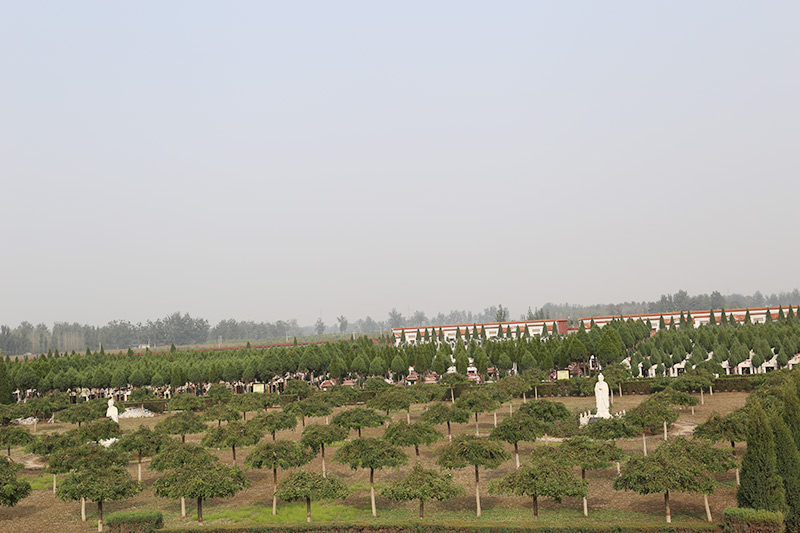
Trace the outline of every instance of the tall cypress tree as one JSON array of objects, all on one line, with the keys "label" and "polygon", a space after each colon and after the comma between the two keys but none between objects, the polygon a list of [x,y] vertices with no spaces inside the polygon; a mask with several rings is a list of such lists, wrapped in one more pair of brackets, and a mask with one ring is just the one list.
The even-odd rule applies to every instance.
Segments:
[{"label": "tall cypress tree", "polygon": [[0,362],[0,404],[10,404],[14,402],[13,392],[14,388],[7,371],[6,363],[1,361]]},{"label": "tall cypress tree", "polygon": [[786,507],[784,486],[777,469],[777,458],[773,434],[763,409],[760,404],[756,403],[751,410],[748,428],[747,449],[743,458],[740,479],[740,485],[737,492],[738,507],[743,507],[773,511],[784,511]]},{"label": "tall cypress tree", "polygon": [[787,426],[782,418],[776,414],[770,421],[774,435],[775,446],[777,458],[777,471],[783,481],[786,502],[788,507],[785,519],[786,530],[792,532],[800,531],[800,454]]},{"label": "tall cypress tree", "polygon": [[707,322],[711,325],[715,325],[717,324],[714,313],[713,309],[711,310],[710,311],[709,322]]}]

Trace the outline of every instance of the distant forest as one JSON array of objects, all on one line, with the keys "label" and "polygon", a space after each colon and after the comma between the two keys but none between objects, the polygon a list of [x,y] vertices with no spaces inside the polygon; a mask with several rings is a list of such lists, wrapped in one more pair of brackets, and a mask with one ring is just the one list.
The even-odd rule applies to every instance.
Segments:
[{"label": "distant forest", "polygon": [[0,352],[13,355],[45,353],[49,350],[68,351],[90,348],[119,349],[146,343],[151,346],[204,344],[210,342],[260,341],[266,343],[286,342],[295,337],[307,339],[320,338],[327,334],[380,334],[394,327],[463,324],[521,319],[568,318],[574,325],[580,317],[714,309],[790,305],[800,305],[800,291],[796,289],[790,292],[773,293],[767,296],[758,291],[751,295],[734,294],[724,295],[717,291],[710,294],[690,295],[685,291],[662,295],[659,300],[610,304],[581,305],[547,303],[537,308],[529,308],[521,314],[512,315],[508,308],[501,305],[488,307],[478,313],[457,310],[429,317],[419,310],[407,317],[393,308],[384,320],[376,320],[368,316],[352,321],[340,315],[333,324],[326,324],[319,318],[315,324],[302,326],[294,319],[271,322],[238,321],[234,319],[222,320],[212,328],[207,320],[176,312],[164,318],[134,324],[124,320],[112,321],[103,326],[82,325],[77,323],[57,322],[50,328],[42,323],[35,325],[25,321],[15,328],[0,324]]}]

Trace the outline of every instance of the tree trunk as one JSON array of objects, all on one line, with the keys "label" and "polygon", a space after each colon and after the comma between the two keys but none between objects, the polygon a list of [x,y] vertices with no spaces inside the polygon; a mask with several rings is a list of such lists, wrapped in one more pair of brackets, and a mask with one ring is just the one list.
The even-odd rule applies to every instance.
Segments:
[{"label": "tree trunk", "polygon": [[704,393],[702,387],[700,390],[700,404],[703,405],[704,405]]},{"label": "tree trunk", "polygon": [[329,415],[326,415],[326,425],[329,425],[330,421],[329,419]]},{"label": "tree trunk", "polygon": [[496,410],[493,414],[494,418],[494,420],[493,424],[496,429],[497,425],[497,415]]},{"label": "tree trunk", "polygon": [[185,444],[185,434],[183,434],[181,435],[182,439],[182,443]]},{"label": "tree trunk", "polygon": [[86,522],[87,518],[86,517],[86,502],[84,497],[82,497],[81,500],[81,518],[83,522]]},{"label": "tree trunk", "polygon": [[475,465],[475,470],[476,490],[475,488],[476,503],[477,517],[481,517],[481,512],[480,493],[479,486],[480,488],[479,477],[479,469],[478,465]]},{"label": "tree trunk", "polygon": [[451,397],[451,403],[454,403],[454,389],[452,388],[450,389]]},{"label": "tree trunk", "polygon": [[233,463],[235,464],[236,462],[236,447],[234,443],[232,446]]},{"label": "tree trunk", "polygon": [[198,523],[202,524],[203,523],[202,510],[202,498],[198,497],[197,500],[197,505]]},{"label": "tree trunk", "polygon": [[513,401],[509,401],[509,414],[512,415],[513,415]]},{"label": "tree trunk", "polygon": [[478,415],[477,411],[475,414],[476,437],[477,436],[479,436],[478,416]]},{"label": "tree trunk", "polygon": [[713,386],[711,385],[709,385],[709,393],[712,397],[713,395]]},{"label": "tree trunk", "polygon": [[97,503],[98,507],[98,532],[102,532],[103,530],[103,506],[102,508],[103,503],[102,501],[98,501]]},{"label": "tree trunk", "polygon": [[277,497],[276,495],[278,486],[277,477],[277,468],[273,468],[273,487],[272,510],[272,514],[275,515],[277,514]]},{"label": "tree trunk", "polygon": [[409,424],[411,423],[410,418],[410,407],[407,411],[407,423]]},{"label": "tree trunk", "polygon": [[374,489],[374,469],[370,468],[370,491],[371,505],[372,517],[376,516],[375,492]]},{"label": "tree trunk", "polygon": [[646,437],[646,436],[644,432],[642,434],[643,452],[643,453],[646,458],[647,454]]},{"label": "tree trunk", "polygon": [[57,475],[55,474],[53,474],[53,493],[55,496],[57,489]]},{"label": "tree trunk", "polygon": [[533,496],[533,500],[534,520],[538,522],[538,496]]},{"label": "tree trunk", "polygon": [[448,441],[451,442],[452,442],[451,425],[449,419],[446,423],[447,425],[448,437]]},{"label": "tree trunk", "polygon": [[523,403],[527,403],[526,391],[522,393]]},{"label": "tree trunk", "polygon": [[417,444],[414,445],[415,449],[415,453],[417,461],[418,463],[420,459],[419,445]]},{"label": "tree trunk", "polygon": [[704,505],[706,513],[707,520],[708,522],[712,522],[713,521],[712,516],[709,505],[708,499],[708,495],[704,493],[703,498],[704,496]]},{"label": "tree trunk", "polygon": [[[588,497],[584,495],[583,500],[583,512],[584,516],[588,516]],[[586,477],[586,471],[583,467],[581,470],[581,477],[582,481],[585,481]]]},{"label": "tree trunk", "polygon": [[322,472],[323,478],[327,478],[326,473],[325,456],[325,452],[324,443],[322,443],[321,446],[321,452],[322,468]]},{"label": "tree trunk", "polygon": [[514,451],[515,455],[516,469],[520,469],[520,462],[518,448],[518,443],[514,441]]},{"label": "tree trunk", "polygon": [[420,499],[419,513],[419,517],[420,519],[424,518],[424,500]]},{"label": "tree trunk", "polygon": [[666,420],[664,421],[663,422],[663,430],[664,440],[666,441],[668,438],[667,428],[667,424]]},{"label": "tree trunk", "polygon": [[361,429],[360,427],[357,429],[358,433],[358,437],[361,438]]},{"label": "tree trunk", "polygon": [[186,512],[185,497],[182,496],[181,499],[181,515],[184,519],[186,516]]},{"label": "tree trunk", "polygon": [[616,461],[616,467],[617,475],[619,476],[621,472],[621,468],[620,461]]},{"label": "tree trunk", "polygon": [[664,497],[666,516],[666,521],[667,523],[671,523],[671,515],[669,499],[669,491],[664,492]]},{"label": "tree trunk", "polygon": [[138,459],[138,481],[142,482],[142,470],[141,466],[142,460],[142,456],[141,452],[139,452]]},{"label": "tree trunk", "polygon": [[694,417],[695,413],[695,407],[693,406],[691,406],[691,413]]},{"label": "tree trunk", "polygon": [[307,523],[311,523],[311,502],[310,498],[306,498],[307,516]]}]

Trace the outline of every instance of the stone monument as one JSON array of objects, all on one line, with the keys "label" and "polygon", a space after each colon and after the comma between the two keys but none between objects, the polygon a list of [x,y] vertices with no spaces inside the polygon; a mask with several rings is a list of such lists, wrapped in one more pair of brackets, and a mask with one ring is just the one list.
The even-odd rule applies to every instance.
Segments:
[{"label": "stone monument", "polygon": [[105,417],[110,418],[115,422],[119,424],[119,414],[118,409],[119,408],[115,407],[113,398],[108,400],[108,406]]},{"label": "stone monument", "polygon": [[598,376],[598,380],[595,386],[596,410],[595,418],[611,418],[611,415],[609,411],[610,403],[610,398],[609,387],[601,372]]}]

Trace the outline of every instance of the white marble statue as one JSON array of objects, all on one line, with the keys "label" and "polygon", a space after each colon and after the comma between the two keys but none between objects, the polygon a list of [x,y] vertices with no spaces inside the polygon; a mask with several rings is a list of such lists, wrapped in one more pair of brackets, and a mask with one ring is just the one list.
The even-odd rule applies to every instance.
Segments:
[{"label": "white marble statue", "polygon": [[598,380],[595,386],[596,410],[596,418],[611,418],[611,415],[609,411],[610,403],[610,398],[609,387],[601,372],[598,376]]},{"label": "white marble statue", "polygon": [[119,424],[119,414],[118,409],[119,408],[115,407],[113,398],[108,400],[108,406],[105,417],[110,418],[115,422]]}]

